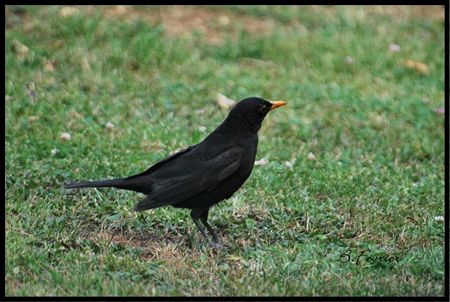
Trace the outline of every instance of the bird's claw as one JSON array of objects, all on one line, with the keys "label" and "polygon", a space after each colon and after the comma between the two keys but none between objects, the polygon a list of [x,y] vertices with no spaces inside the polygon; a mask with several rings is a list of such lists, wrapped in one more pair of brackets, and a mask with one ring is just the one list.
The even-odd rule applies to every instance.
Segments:
[{"label": "bird's claw", "polygon": [[228,247],[224,244],[220,242],[210,242],[210,244],[211,248],[215,249],[220,250],[227,248]]}]

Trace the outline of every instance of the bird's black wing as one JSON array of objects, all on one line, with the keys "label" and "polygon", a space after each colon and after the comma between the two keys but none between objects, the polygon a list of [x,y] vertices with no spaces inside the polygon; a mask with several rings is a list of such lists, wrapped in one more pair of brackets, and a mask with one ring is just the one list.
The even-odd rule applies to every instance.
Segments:
[{"label": "bird's black wing", "polygon": [[151,174],[153,172],[164,164],[165,164],[170,161],[173,160],[181,155],[186,153],[194,149],[198,144],[190,146],[189,146],[171,155],[166,158],[155,164],[145,171],[141,173],[131,176],[130,176],[125,179],[132,179]]},{"label": "bird's black wing", "polygon": [[177,203],[195,196],[201,193],[211,191],[236,172],[240,165],[245,151],[240,147],[235,146],[222,151],[213,157],[206,160],[195,156],[186,157],[186,161],[179,157],[177,165],[178,169],[174,169],[176,166],[170,167],[165,171],[164,166],[162,169],[154,171],[151,176],[153,180],[152,190],[148,196],[136,205],[135,209],[138,211]]}]

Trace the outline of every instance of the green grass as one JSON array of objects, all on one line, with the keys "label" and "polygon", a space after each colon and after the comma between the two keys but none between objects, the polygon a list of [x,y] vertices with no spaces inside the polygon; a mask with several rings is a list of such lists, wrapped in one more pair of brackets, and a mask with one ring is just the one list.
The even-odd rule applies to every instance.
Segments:
[{"label": "green grass", "polygon": [[[6,274],[6,296],[40,295],[157,295],[166,295],[413,296],[442,296],[444,292],[444,224],[434,218],[444,214],[444,117],[433,110],[444,105],[444,21],[430,13],[416,17],[412,8],[404,8],[402,17],[361,7],[238,7],[196,8],[214,16],[229,15],[230,25],[221,29],[213,19],[206,22],[206,33],[185,26],[189,35],[168,35],[168,25],[146,17],[167,8],[129,8],[134,14],[112,17],[99,10],[82,9],[77,13],[62,17],[60,7],[6,7],[6,134]],[[223,120],[228,111],[218,107],[215,100],[218,91],[236,100],[251,96],[287,101],[289,105],[269,114],[261,130],[257,159],[268,158],[269,164],[256,167],[248,181],[233,197],[210,210],[210,219],[229,248],[217,251],[208,249],[185,209],[165,208],[138,214],[131,210],[142,195],[111,189],[66,192],[60,188],[65,182],[118,177],[140,172],[177,149],[199,142]],[[397,262],[372,261],[367,257],[346,264],[339,260],[349,248],[353,261],[365,249],[373,256],[400,255]],[[251,21],[269,23],[266,33],[244,31]],[[403,62],[408,59],[428,65],[428,75],[405,66]],[[391,42],[401,45],[401,51],[393,54],[387,50]],[[223,43],[210,43],[207,36],[217,34]],[[72,134],[69,142],[59,139],[63,131]],[[104,129],[108,121],[116,126],[111,132]],[[285,161],[295,162],[292,169],[286,168]],[[346,56],[352,56],[354,64],[346,64]],[[311,151],[317,159],[308,160]]]}]

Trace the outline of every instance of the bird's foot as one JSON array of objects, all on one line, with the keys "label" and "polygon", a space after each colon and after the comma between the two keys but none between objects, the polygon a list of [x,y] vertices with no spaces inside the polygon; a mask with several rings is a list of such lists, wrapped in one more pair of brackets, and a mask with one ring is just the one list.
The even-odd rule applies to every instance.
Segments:
[{"label": "bird's foot", "polygon": [[229,247],[221,242],[210,242],[209,244],[211,248],[215,249],[216,250],[222,250],[226,248],[227,248]]}]

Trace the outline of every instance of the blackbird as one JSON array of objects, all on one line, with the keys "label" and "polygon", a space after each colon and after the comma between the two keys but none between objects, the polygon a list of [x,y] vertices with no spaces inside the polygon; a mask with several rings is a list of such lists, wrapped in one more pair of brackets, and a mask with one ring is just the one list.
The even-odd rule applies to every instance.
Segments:
[{"label": "blackbird", "polygon": [[[257,97],[251,97],[242,100],[235,105],[221,125],[210,134],[201,142],[173,154],[152,166],[142,173],[124,178],[86,182],[78,182],[65,185],[66,189],[97,187],[114,187],[120,189],[136,191],[148,195],[134,206],[134,210],[141,211],[169,205],[174,207],[191,209],[191,216],[204,238],[212,245],[221,245],[216,233],[207,221],[210,208],[222,200],[230,198],[243,184],[250,175],[254,165],[258,141],[257,133],[261,126],[263,120],[269,111],[287,104],[282,101],[271,102]],[[214,242],[211,242],[206,234],[204,227],[210,232]]]}]

